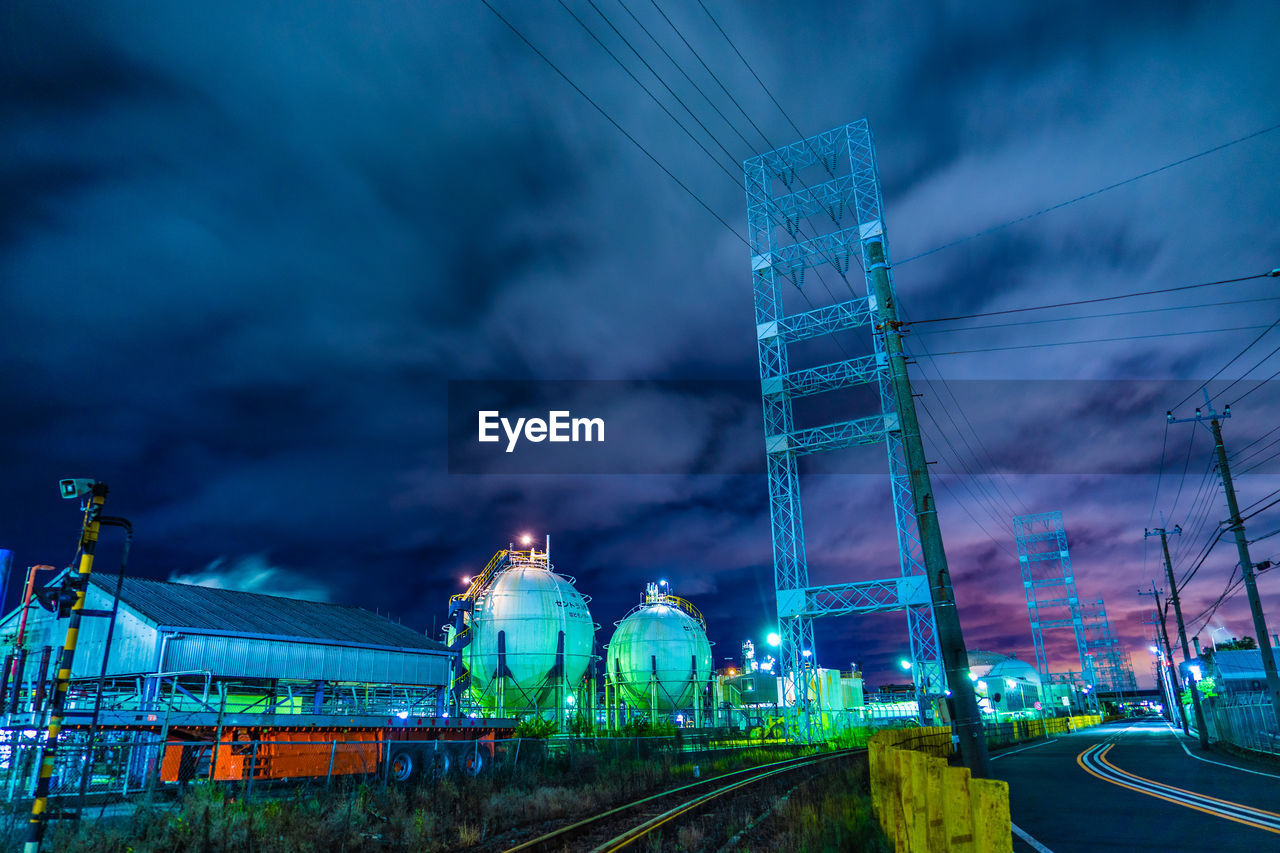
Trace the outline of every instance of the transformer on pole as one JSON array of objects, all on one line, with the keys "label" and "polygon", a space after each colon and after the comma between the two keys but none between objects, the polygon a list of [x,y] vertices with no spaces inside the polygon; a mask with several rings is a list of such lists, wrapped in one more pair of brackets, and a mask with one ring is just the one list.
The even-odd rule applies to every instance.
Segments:
[{"label": "transformer on pole", "polygon": [[[911,483],[883,335],[872,335],[872,350],[827,364],[793,371],[787,350],[791,344],[872,325],[876,318],[870,264],[864,257],[869,244],[887,249],[883,228],[882,201],[873,142],[865,119],[754,157],[744,163],[754,299],[763,408],[779,630],[783,640],[779,655],[792,680],[793,725],[801,737],[811,737],[811,706],[816,700],[813,617],[906,610],[913,679],[923,713],[946,689]],[[801,508],[798,458],[804,455],[882,442],[886,443],[899,556],[898,577],[820,586],[810,586]],[[878,386],[880,411],[870,416],[810,427],[796,427],[792,400],[869,383]],[[804,285],[806,271],[828,265],[845,281],[853,258],[862,258],[867,281],[846,300],[831,302]],[[783,304],[790,306],[805,300],[807,310],[797,312]],[[816,181],[805,182],[805,169]]]}]

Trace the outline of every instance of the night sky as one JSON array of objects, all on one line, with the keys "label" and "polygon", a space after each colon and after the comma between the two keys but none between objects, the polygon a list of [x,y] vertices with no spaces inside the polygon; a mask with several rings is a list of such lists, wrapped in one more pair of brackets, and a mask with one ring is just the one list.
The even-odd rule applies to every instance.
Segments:
[{"label": "night sky", "polygon": [[[12,549],[16,568],[71,559],[80,515],[56,490],[60,477],[95,477],[111,484],[108,512],[129,517],[138,531],[129,570],[141,575],[367,606],[428,632],[462,582],[520,533],[552,534],[553,560],[591,599],[602,642],[651,579],[666,578],[707,615],[718,664],[770,628],[774,585],[759,408],[672,396],[658,429],[626,451],[664,473],[449,473],[449,381],[611,380],[751,384],[757,375],[748,249],[479,1],[425,3],[6,3],[0,103],[0,548]],[[697,2],[566,0],[573,12],[704,142],[704,154],[558,3],[493,0],[494,7],[736,233],[747,230],[741,160],[866,116],[877,140],[896,286],[910,321],[1256,276],[1280,265],[1280,130],[1262,134],[1129,184],[911,261],[913,256],[1280,123],[1280,6],[1255,3],[996,3],[988,5],[707,1],[707,7],[786,111],[784,116]],[[1009,516],[1063,510],[1082,598],[1103,598],[1144,685],[1152,681],[1139,587],[1160,576],[1158,549],[1142,537],[1165,514],[1188,533],[1173,543],[1180,575],[1190,568],[1227,509],[1211,477],[1208,431],[1166,424],[1163,415],[1280,317],[1280,279],[1268,278],[1128,300],[916,327],[908,339],[967,645],[1034,659]],[[889,577],[898,573],[881,447],[808,463],[802,490],[813,582]],[[1280,330],[1269,332],[1209,388],[1236,404],[1224,430],[1228,449],[1243,448],[1280,422],[1280,395],[1261,382],[1280,369]],[[861,663],[873,683],[902,679],[894,663],[908,648],[901,614],[819,623],[817,656],[826,667]],[[1223,592],[1237,558],[1226,536],[1185,588],[1187,616],[1199,614]],[[1251,505],[1280,485],[1269,436],[1239,455],[1241,505]],[[1199,633],[1254,635],[1242,593],[1236,593]],[[608,25],[618,28],[711,132],[703,133]],[[1258,578],[1273,630],[1280,630],[1280,572]],[[1280,527],[1280,505],[1248,521],[1251,539]],[[1073,665],[1069,636],[1048,635],[1055,667]],[[665,59],[636,18],[706,92],[716,109]],[[1126,339],[1082,345],[944,353],[1103,338]],[[1254,560],[1280,555],[1280,537],[1256,543]],[[813,364],[842,357],[829,341],[813,345]],[[101,551],[103,568],[119,558],[110,532]],[[707,474],[710,449],[730,462]]]}]

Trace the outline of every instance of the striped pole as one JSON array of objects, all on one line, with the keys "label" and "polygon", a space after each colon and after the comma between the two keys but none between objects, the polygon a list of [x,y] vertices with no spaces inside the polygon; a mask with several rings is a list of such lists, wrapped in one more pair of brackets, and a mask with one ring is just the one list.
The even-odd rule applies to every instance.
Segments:
[{"label": "striped pole", "polygon": [[92,495],[86,507],[80,544],[80,560],[75,583],[77,594],[72,610],[55,684],[46,739],[43,748],[24,853],[38,853],[47,825],[50,782],[55,762],[59,734],[64,721],[65,703],[86,595],[88,581],[92,568],[96,544],[99,536],[101,511],[107,494],[106,484],[96,482],[92,488]]}]

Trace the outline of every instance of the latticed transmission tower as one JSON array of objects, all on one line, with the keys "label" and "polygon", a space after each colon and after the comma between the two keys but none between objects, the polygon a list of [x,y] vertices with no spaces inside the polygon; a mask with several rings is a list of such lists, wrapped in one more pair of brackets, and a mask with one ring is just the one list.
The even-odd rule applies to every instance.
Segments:
[{"label": "latticed transmission tower", "polygon": [[1136,691],[1136,679],[1132,667],[1121,643],[1113,631],[1102,598],[1082,606],[1087,651],[1091,656],[1095,671],[1097,690],[1104,692],[1119,693]]},{"label": "latticed transmission tower", "polygon": [[[871,133],[865,119],[752,158],[744,163],[758,349],[763,405],[779,629],[783,638],[782,659],[794,677],[794,704],[805,726],[816,695],[812,618],[850,614],[906,610],[913,680],[921,698],[944,694],[945,684],[907,466],[882,333],[873,334],[864,351],[827,364],[793,370],[789,358],[789,346],[819,337],[872,326],[877,316],[870,271],[889,266],[880,187]],[[798,461],[801,456],[881,442],[887,445],[891,493],[900,558],[898,578],[810,586],[801,506]],[[880,411],[872,415],[815,426],[796,426],[793,400],[869,383],[878,386]],[[828,287],[805,286],[807,270],[820,277],[826,268],[852,298],[834,302]],[[858,259],[866,277],[854,288],[847,277],[852,259]],[[884,251],[883,261],[868,255],[871,246]]]},{"label": "latticed transmission tower", "polygon": [[1047,682],[1051,680],[1042,631],[1049,629],[1072,628],[1081,667],[1080,678],[1087,684],[1096,684],[1097,675],[1087,643],[1083,611],[1076,586],[1061,511],[1013,517],[1013,526],[1030,619],[1037,669]]}]

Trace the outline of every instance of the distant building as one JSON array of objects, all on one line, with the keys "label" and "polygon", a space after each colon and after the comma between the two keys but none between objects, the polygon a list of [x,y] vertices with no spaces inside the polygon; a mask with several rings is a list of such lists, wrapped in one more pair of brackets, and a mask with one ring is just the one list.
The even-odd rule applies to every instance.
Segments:
[{"label": "distant building", "polygon": [[969,670],[974,683],[980,709],[984,713],[998,716],[1002,714],[1034,715],[1039,709],[1035,708],[1038,702],[1043,706],[1044,697],[1040,675],[1031,664],[1016,658],[992,651],[974,650],[968,652],[970,666]]},{"label": "distant building", "polygon": [[[1261,651],[1257,649],[1218,650],[1206,657],[1192,663],[1204,663],[1205,670],[1201,675],[1213,678],[1215,691],[1226,694],[1259,693],[1266,689],[1266,678],[1262,663]],[[1280,667],[1280,649],[1272,649],[1278,667]]]}]

